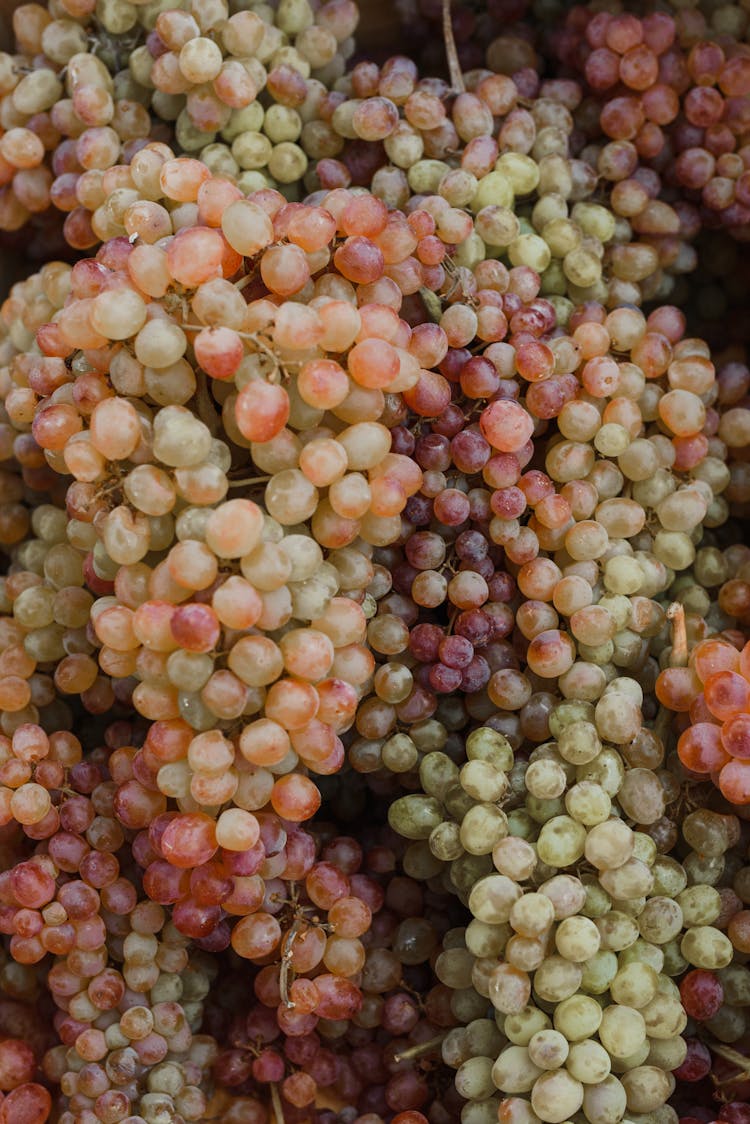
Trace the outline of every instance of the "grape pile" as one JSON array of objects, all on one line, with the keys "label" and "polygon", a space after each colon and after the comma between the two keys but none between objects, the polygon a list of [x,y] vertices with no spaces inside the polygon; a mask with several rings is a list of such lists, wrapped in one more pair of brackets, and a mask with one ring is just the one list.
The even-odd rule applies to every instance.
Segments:
[{"label": "grape pile", "polygon": [[0,231],[37,262],[0,308],[0,1124],[621,1124],[748,1124],[750,1056],[750,549],[741,541],[750,506],[750,384],[744,324],[715,326],[744,293],[742,251],[750,229],[750,18],[741,6],[696,0],[656,11],[634,2],[577,6],[493,0],[481,12],[428,0],[411,10],[410,52],[369,57],[354,0],[153,4],[53,0],[15,8],[13,53],[0,54]]}]

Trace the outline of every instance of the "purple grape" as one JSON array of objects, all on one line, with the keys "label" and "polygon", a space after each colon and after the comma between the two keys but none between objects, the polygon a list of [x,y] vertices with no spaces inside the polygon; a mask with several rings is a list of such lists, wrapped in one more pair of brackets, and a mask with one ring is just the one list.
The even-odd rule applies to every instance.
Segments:
[{"label": "purple grape", "polygon": [[473,475],[480,472],[490,458],[492,449],[480,432],[472,429],[467,429],[453,436],[450,446],[452,458],[457,469],[467,475]]},{"label": "purple grape", "polygon": [[492,623],[484,609],[465,610],[456,617],[453,630],[456,635],[466,638],[475,648],[484,646],[491,639],[493,632]]},{"label": "purple grape", "polygon": [[[675,1076],[678,1081],[687,1081],[691,1082],[700,1080],[710,1072],[712,1067],[712,1059],[711,1054],[707,1046],[697,1038],[689,1038],[686,1040],[687,1052],[684,1062],[674,1071]],[[744,1124],[738,1120],[730,1124]]]},{"label": "purple grape", "polygon": [[416,462],[423,470],[444,471],[451,465],[450,450],[450,442],[447,436],[440,433],[432,432],[421,436],[416,440],[414,455]]},{"label": "purple grape", "polygon": [[456,553],[462,561],[476,562],[486,557],[489,552],[489,542],[481,532],[474,530],[468,530],[463,532],[458,536],[454,545]]},{"label": "purple grape", "polygon": [[440,695],[447,695],[451,692],[459,689],[463,676],[462,672],[457,668],[450,668],[444,663],[434,663],[430,671],[430,686],[436,691],[440,691]]},{"label": "purple grape", "polygon": [[470,516],[470,503],[465,493],[456,488],[447,488],[434,499],[434,509],[435,517],[442,523],[451,527],[461,526]]},{"label": "purple grape", "polygon": [[395,454],[410,456],[413,454],[416,442],[414,436],[406,426],[395,426],[390,430],[391,436],[391,451]]},{"label": "purple grape", "polygon": [[468,693],[473,693],[483,689],[489,681],[491,674],[490,668],[486,660],[482,655],[475,655],[470,663],[463,671],[461,681],[461,690]]},{"label": "purple grape", "polygon": [[446,556],[446,544],[444,539],[434,532],[425,531],[416,533],[410,536],[405,545],[404,549],[408,562],[418,570],[438,569],[444,561]]},{"label": "purple grape", "polygon": [[474,648],[472,643],[463,636],[455,635],[446,636],[441,642],[438,651],[441,662],[450,668],[459,669],[464,669],[469,666],[474,656]]},{"label": "purple grape", "polygon": [[418,494],[408,498],[404,511],[404,515],[408,522],[415,526],[423,526],[428,525],[432,518],[433,514],[433,504],[431,498]]},{"label": "purple grape", "polygon": [[426,623],[417,625],[411,631],[409,639],[409,649],[414,656],[423,663],[434,662],[438,660],[439,645],[443,638],[443,630],[436,625]]}]

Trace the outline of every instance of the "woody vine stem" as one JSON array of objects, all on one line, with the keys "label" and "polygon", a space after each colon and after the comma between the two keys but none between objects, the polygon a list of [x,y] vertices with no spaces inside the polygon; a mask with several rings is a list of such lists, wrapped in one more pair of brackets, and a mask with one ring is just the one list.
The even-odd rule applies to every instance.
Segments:
[{"label": "woody vine stem", "polygon": [[444,42],[450,79],[453,90],[457,93],[465,93],[465,88],[462,72],[457,52],[451,17],[451,0],[442,0],[442,26]]}]

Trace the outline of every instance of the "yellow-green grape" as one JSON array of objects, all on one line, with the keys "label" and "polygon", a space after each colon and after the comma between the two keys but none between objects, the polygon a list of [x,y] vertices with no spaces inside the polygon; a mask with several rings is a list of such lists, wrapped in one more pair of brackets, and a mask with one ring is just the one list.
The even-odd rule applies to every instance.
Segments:
[{"label": "yellow-green grape", "polygon": [[467,762],[461,769],[458,775],[461,786],[472,799],[487,801],[497,801],[503,797],[508,787],[508,781],[505,772],[501,771],[490,761],[483,759],[475,759]]},{"label": "yellow-green grape", "polygon": [[557,1069],[565,1063],[569,1056],[570,1046],[563,1034],[553,1029],[543,1029],[538,1031],[532,1036],[527,1045],[530,1058],[534,1064],[545,1070]]},{"label": "yellow-green grape", "polygon": [[591,996],[584,994],[578,994],[562,1001],[556,1006],[553,1017],[555,1028],[571,1043],[583,1041],[597,1033],[602,1017],[602,1006]]},{"label": "yellow-green grape", "polygon": [[582,983],[583,973],[581,966],[566,960],[561,956],[553,955],[544,960],[534,975],[534,990],[542,999],[556,1003],[569,998],[577,992]]},{"label": "yellow-green grape", "polygon": [[688,929],[683,938],[680,946],[682,954],[688,962],[696,967],[708,969],[724,968],[731,962],[733,955],[733,946],[728,937],[718,929],[710,925],[699,925]]},{"label": "yellow-green grape", "polygon": [[491,924],[501,924],[509,921],[512,907],[521,896],[523,892],[520,886],[509,878],[500,874],[492,874],[480,880],[472,889],[469,899],[469,907],[474,917]]},{"label": "yellow-green grape", "polygon": [[553,867],[567,867],[573,865],[583,856],[586,842],[586,829],[569,816],[560,815],[553,818],[542,826],[537,843],[537,851],[541,860]]},{"label": "yellow-green grape", "polygon": [[610,985],[610,993],[616,1002],[639,1010],[645,1007],[656,995],[659,979],[658,973],[649,965],[641,962],[635,962],[621,966]]},{"label": "yellow-green grape", "polygon": [[537,1078],[542,1074],[543,1070],[532,1062],[527,1047],[519,1045],[511,1045],[503,1050],[495,1062],[492,1071],[492,1078],[497,1089],[504,1093],[514,1094],[527,1093],[531,1091]]},{"label": "yellow-green grape", "polygon": [[508,830],[506,814],[494,804],[485,803],[476,805],[467,812],[461,821],[460,840],[463,848],[471,854],[481,855],[490,853],[498,842],[506,836]]},{"label": "yellow-green grape", "polygon": [[611,1071],[611,1058],[604,1046],[590,1038],[571,1045],[566,1065],[568,1072],[577,1080],[585,1085],[597,1084],[605,1079]]},{"label": "yellow-green grape", "polygon": [[552,1124],[561,1124],[575,1115],[583,1104],[584,1090],[582,1083],[574,1078],[567,1069],[560,1069],[542,1074],[534,1083],[531,1093],[531,1102],[534,1110],[539,1118]]},{"label": "yellow-green grape", "polygon": [[401,835],[409,839],[427,839],[432,831],[443,821],[443,812],[440,804],[436,799],[424,796],[413,795],[400,798],[392,803],[389,809],[389,822],[392,828]]},{"label": "yellow-green grape", "polygon": [[708,885],[692,885],[682,890],[676,897],[676,901],[682,912],[684,923],[686,927],[709,925],[718,918],[721,911],[721,896],[714,886]]},{"label": "yellow-green grape", "polygon": [[482,727],[472,732],[466,739],[466,754],[469,761],[480,759],[492,763],[499,771],[508,772],[513,766],[514,758],[510,743],[503,735],[489,727]]},{"label": "yellow-green grape", "polygon": [[599,932],[594,922],[588,918],[578,916],[567,918],[560,922],[555,931],[555,942],[558,952],[566,959],[576,963],[583,963],[598,952],[601,941]]},{"label": "yellow-green grape", "polygon": [[600,995],[607,991],[618,970],[618,958],[610,951],[601,949],[581,966],[581,987],[589,995]]},{"label": "yellow-green grape", "polygon": [[627,1107],[631,1112],[640,1113],[652,1112],[666,1102],[674,1088],[675,1080],[671,1075],[654,1066],[638,1066],[623,1074],[621,1081],[626,1094]]}]

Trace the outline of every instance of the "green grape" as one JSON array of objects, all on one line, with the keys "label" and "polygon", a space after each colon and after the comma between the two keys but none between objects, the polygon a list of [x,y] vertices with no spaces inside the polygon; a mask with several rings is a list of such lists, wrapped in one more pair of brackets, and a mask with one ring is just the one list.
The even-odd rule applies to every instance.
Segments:
[{"label": "green grape", "polygon": [[390,825],[398,834],[412,840],[427,839],[435,828],[443,822],[443,813],[440,803],[432,797],[415,795],[400,797],[390,805],[388,816]]}]

